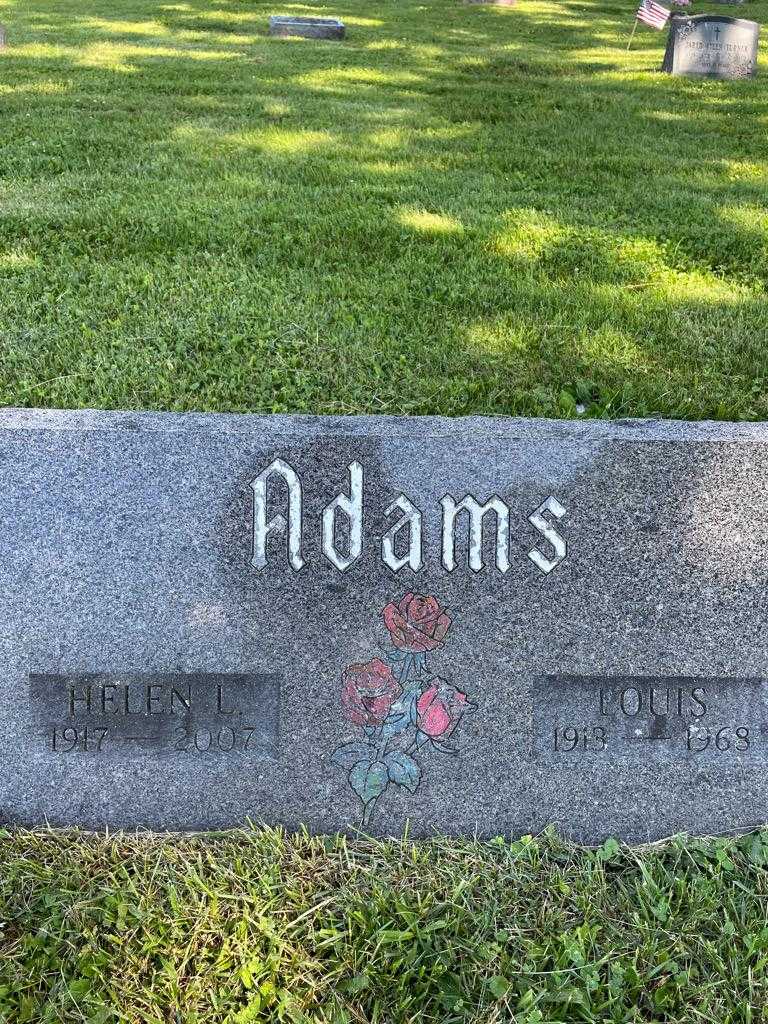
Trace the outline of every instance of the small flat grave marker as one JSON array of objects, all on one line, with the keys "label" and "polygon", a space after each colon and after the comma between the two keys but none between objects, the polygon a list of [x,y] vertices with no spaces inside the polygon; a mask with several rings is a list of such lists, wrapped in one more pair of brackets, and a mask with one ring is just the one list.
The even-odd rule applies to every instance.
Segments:
[{"label": "small flat grave marker", "polygon": [[678,76],[723,79],[741,79],[756,76],[759,26],[756,22],[719,15],[704,14],[689,17],[680,15],[673,16],[669,23],[669,32],[662,70]]},{"label": "small flat grave marker", "polygon": [[346,30],[344,23],[338,19],[288,16],[270,16],[270,35],[283,37],[294,36],[309,38],[330,39],[337,40],[344,39]]}]

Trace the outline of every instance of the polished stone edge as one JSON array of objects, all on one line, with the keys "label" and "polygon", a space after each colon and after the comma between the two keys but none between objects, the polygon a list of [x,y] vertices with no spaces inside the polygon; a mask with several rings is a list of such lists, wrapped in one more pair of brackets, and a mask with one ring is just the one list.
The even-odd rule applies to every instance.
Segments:
[{"label": "polished stone edge", "polygon": [[533,418],[469,416],[452,418],[435,416],[329,416],[315,415],[149,412],[43,409],[7,407],[0,409],[0,430],[79,432],[115,431],[135,433],[194,433],[211,436],[264,435],[270,442],[277,436],[304,438],[329,436],[346,437],[372,437],[404,442],[472,434],[475,439],[532,441],[595,442],[611,441],[720,442],[727,441],[768,442],[768,422],[685,421],[668,419],[568,420]]}]

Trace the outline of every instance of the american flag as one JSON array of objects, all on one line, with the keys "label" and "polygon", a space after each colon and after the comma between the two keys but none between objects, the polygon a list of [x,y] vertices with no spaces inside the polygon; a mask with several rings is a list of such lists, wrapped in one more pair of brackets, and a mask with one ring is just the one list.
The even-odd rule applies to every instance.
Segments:
[{"label": "american flag", "polygon": [[671,14],[670,10],[651,0],[642,0],[636,14],[636,19],[651,27],[660,30],[664,28]]}]

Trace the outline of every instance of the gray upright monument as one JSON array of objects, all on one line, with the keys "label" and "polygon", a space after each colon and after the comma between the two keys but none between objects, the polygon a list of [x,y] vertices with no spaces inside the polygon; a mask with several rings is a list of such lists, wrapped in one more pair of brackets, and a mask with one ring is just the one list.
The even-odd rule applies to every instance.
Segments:
[{"label": "gray upright monument", "polygon": [[759,30],[757,22],[720,15],[707,14],[691,16],[676,14],[669,21],[669,32],[662,70],[680,76],[725,79],[740,79],[756,76]]},{"label": "gray upright monument", "polygon": [[0,689],[0,813],[6,822],[195,829],[255,820],[326,831],[361,828],[374,834],[430,833],[529,833],[554,823],[574,838],[649,840],[683,829],[706,834],[764,822],[768,805],[768,425],[648,422],[584,422],[496,419],[270,417],[5,410],[0,412]]}]

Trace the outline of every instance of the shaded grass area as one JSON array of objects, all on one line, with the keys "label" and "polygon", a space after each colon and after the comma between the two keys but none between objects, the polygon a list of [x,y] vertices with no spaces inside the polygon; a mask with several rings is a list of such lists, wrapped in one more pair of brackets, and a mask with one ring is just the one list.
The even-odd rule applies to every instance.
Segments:
[{"label": "shaded grass area", "polygon": [[634,851],[609,841],[597,851],[571,847],[550,835],[511,842],[370,842],[288,836],[278,831],[244,830],[198,837],[98,836],[68,832],[3,832],[0,847],[0,1019],[9,1021],[138,1022],[150,1024],[273,1021],[304,1022],[526,1022],[754,1022],[766,1019],[768,943],[768,831],[737,839],[678,840]]},{"label": "shaded grass area", "polygon": [[[768,77],[737,83],[699,82],[659,74],[665,34],[641,28],[626,54],[632,5],[608,0],[521,0],[516,8],[483,7],[442,0],[412,6],[391,0],[277,5],[256,0],[0,0],[10,44],[0,55],[0,403],[21,405],[275,411],[573,415],[578,402],[592,415],[664,414],[685,417],[768,418],[766,343]],[[349,28],[345,43],[268,38],[268,15],[280,12],[343,17]],[[760,1],[740,11],[760,22],[768,6]]]}]

